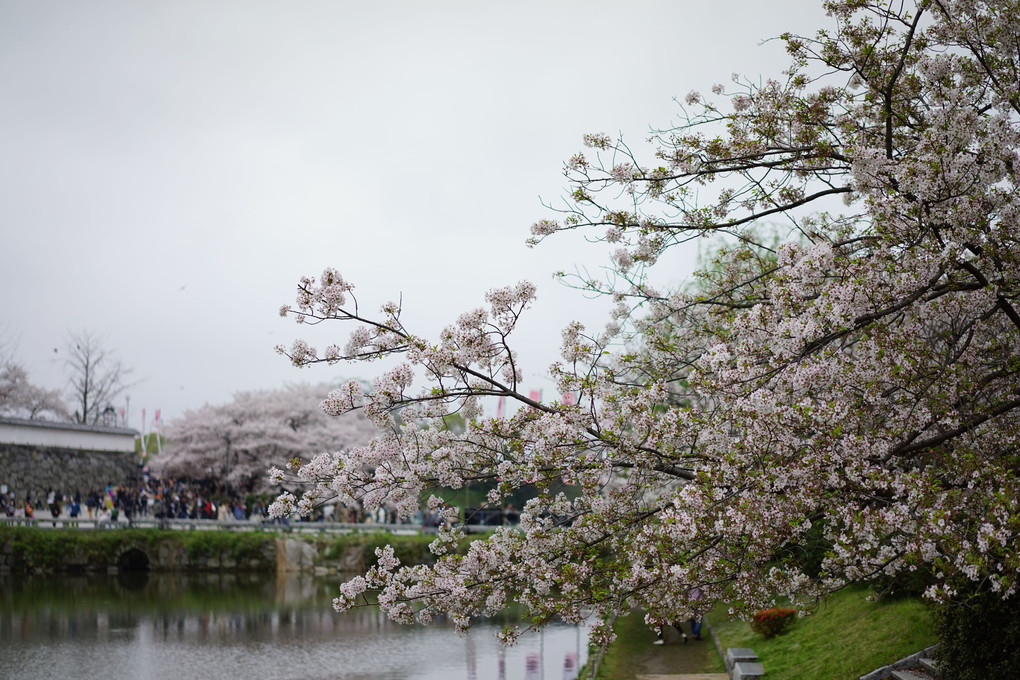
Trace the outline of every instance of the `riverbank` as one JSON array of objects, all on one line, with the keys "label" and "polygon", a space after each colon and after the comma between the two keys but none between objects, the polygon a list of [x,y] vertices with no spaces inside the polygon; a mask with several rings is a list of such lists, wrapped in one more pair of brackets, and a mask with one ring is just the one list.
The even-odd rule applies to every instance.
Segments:
[{"label": "riverbank", "polygon": [[434,537],[423,535],[396,535],[384,532],[356,533],[325,536],[294,535],[268,531],[171,531],[155,529],[121,529],[114,531],[83,531],[72,529],[45,529],[26,527],[0,527],[0,573],[65,573],[137,571],[184,572],[247,571],[264,572],[307,572],[321,574],[364,571],[375,563],[375,549],[392,544],[396,556],[408,564],[428,564],[435,559],[427,547]]},{"label": "riverbank", "polygon": [[858,585],[830,594],[810,616],[796,619],[791,627],[780,635],[768,639],[754,632],[746,622],[729,619],[723,606],[717,607],[708,617],[723,648],[752,648],[763,665],[770,680],[799,680],[803,678],[855,678],[934,644],[936,640],[935,622],[931,611],[920,598],[911,596],[875,598],[869,586]]},{"label": "riverbank", "polygon": [[[728,618],[725,606],[718,606],[707,618],[713,634],[718,637],[721,648],[752,648],[764,665],[769,677],[778,680],[799,680],[803,678],[838,678],[850,680],[930,646],[935,642],[935,625],[931,610],[917,597],[904,596],[875,599],[867,586],[855,586],[832,594],[809,616],[799,619],[782,635],[766,638],[752,630],[747,622]],[[686,673],[725,673],[725,665],[709,639],[684,643],[673,627],[665,627],[665,645],[655,645],[655,633],[645,625],[639,612],[618,618],[614,627],[617,636],[600,662],[597,680],[631,680],[641,677]]]}]

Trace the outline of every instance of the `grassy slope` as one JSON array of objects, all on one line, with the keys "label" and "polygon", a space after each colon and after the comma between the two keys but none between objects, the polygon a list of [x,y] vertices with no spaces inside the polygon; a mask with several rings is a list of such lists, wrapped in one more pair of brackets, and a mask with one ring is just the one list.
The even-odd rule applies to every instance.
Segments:
[{"label": "grassy slope", "polygon": [[931,616],[925,605],[917,599],[894,599],[872,602],[866,600],[870,591],[863,587],[855,587],[834,594],[812,615],[798,620],[786,633],[768,640],[752,631],[745,621],[728,621],[724,609],[720,608],[709,618],[724,647],[751,647],[764,664],[769,680],[850,680],[918,651],[934,643],[935,633]]}]

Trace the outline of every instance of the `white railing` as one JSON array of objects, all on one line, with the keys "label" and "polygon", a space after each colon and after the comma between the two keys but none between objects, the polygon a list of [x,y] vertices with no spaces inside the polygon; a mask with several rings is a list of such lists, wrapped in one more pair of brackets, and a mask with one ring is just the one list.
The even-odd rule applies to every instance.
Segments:
[{"label": "white railing", "polygon": [[[188,519],[158,519],[152,516],[136,517],[129,520],[121,518],[115,521],[110,519],[57,517],[53,518],[37,517],[33,518],[0,516],[0,526],[24,526],[42,528],[72,528],[86,530],[97,530],[139,528],[155,528],[169,530],[222,530],[245,531],[276,531],[292,533],[357,533],[386,532],[405,535],[435,533],[435,528],[412,524],[394,524],[329,522],[317,521],[277,521],[254,519],[242,520]],[[467,525],[463,529],[470,533],[483,532],[496,528],[491,526]]]}]

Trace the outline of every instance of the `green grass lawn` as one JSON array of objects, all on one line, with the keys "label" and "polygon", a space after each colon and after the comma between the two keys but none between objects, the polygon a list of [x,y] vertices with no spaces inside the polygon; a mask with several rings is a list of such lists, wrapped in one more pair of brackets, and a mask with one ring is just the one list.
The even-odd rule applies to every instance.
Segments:
[{"label": "green grass lawn", "polygon": [[902,598],[868,602],[867,597],[871,591],[864,587],[853,587],[833,594],[811,615],[797,620],[781,635],[767,639],[752,631],[747,622],[727,619],[725,607],[719,606],[708,618],[723,647],[751,647],[764,665],[768,680],[855,680],[866,673],[916,652],[935,643],[935,631],[929,610],[919,599]]}]

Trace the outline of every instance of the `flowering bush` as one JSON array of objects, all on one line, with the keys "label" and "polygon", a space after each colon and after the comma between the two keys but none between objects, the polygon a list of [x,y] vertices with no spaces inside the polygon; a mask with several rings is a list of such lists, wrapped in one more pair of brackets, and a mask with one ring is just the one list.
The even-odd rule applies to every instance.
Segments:
[{"label": "flowering bush", "polygon": [[758,611],[751,618],[750,625],[753,630],[767,638],[770,638],[783,633],[796,614],[796,610],[791,608],[775,607]]}]

